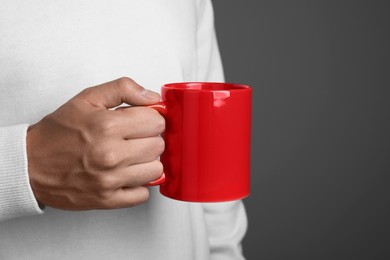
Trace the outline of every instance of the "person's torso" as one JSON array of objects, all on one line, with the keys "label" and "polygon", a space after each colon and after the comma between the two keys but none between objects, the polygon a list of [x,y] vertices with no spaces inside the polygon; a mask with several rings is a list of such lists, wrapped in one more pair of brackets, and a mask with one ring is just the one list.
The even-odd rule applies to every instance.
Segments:
[{"label": "person's torso", "polygon": [[2,96],[0,107],[0,126],[28,122],[33,123],[65,102],[84,88],[109,81],[124,76],[130,77],[145,87],[159,92],[161,85],[168,82],[196,80],[196,2],[191,0],[133,0],[111,1],[107,0],[38,1],[8,1],[2,1],[0,8],[0,92]]},{"label": "person's torso", "polygon": [[[130,77],[145,87],[159,92],[160,86],[168,82],[196,80],[196,2],[188,0],[164,0],[110,1],[106,0],[36,1],[17,1],[5,0],[0,5],[0,126],[24,123],[32,124],[61,105],[84,88],[109,81],[124,76]],[[174,201],[161,196],[156,188],[152,188],[150,200],[145,204],[132,208],[108,211],[69,212],[47,208],[44,215],[14,219],[0,223],[0,259],[194,259],[206,259],[208,252],[207,237],[203,221],[201,204],[191,204]]]}]

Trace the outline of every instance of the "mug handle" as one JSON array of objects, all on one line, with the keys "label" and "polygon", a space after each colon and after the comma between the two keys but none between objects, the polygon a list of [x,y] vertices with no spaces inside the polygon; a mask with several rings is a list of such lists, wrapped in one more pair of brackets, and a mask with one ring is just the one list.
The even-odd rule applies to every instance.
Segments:
[{"label": "mug handle", "polygon": [[[167,112],[166,104],[163,102],[158,102],[158,103],[151,105],[146,106],[154,109],[158,112],[159,112],[164,118]],[[157,179],[148,183],[149,184],[143,185],[146,186],[155,186],[160,185],[164,183],[166,178],[165,177],[165,173],[163,172],[161,176]]]}]

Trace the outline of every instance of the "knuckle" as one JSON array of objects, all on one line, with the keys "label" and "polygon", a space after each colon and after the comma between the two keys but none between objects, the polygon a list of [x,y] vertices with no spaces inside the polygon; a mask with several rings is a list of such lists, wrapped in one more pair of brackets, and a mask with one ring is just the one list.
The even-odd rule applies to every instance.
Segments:
[{"label": "knuckle", "polygon": [[95,146],[91,151],[89,156],[88,157],[88,165],[95,169],[111,169],[116,167],[119,163],[119,161],[116,153],[114,150],[108,149],[101,145],[95,145]]},{"label": "knuckle", "polygon": [[99,202],[101,202],[107,200],[111,198],[113,194],[113,190],[104,188],[102,188],[102,184],[104,186],[106,186],[106,184],[100,183],[98,184],[94,192],[95,199]]},{"label": "knuckle", "polygon": [[[73,99],[80,100],[88,101],[92,97],[96,94],[96,86],[93,86],[85,88],[78,93]],[[86,102],[90,104],[92,103]]]},{"label": "knuckle", "polygon": [[86,87],[88,88],[84,88],[80,93],[82,95],[88,95],[93,91],[93,87]]},{"label": "knuckle", "polygon": [[118,160],[115,152],[111,151],[107,151],[103,153],[98,157],[100,158],[97,158],[100,163],[100,165],[104,167],[105,168],[113,168],[117,166],[118,162]]},{"label": "knuckle", "polygon": [[95,127],[96,127],[96,129],[100,134],[108,136],[112,135],[116,128],[116,126],[115,121],[107,119],[103,119],[99,121]]},{"label": "knuckle", "polygon": [[97,191],[103,193],[111,191],[115,186],[114,183],[113,179],[108,175],[102,174],[97,179],[97,186],[96,184]]},{"label": "knuckle", "polygon": [[131,78],[127,77],[122,77],[118,79],[117,79],[116,83],[119,88],[127,88],[131,85],[135,83],[134,82]]}]

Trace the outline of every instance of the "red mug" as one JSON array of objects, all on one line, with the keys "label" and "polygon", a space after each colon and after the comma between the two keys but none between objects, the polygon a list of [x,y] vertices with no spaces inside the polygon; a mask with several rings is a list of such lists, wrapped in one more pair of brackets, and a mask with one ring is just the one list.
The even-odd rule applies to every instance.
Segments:
[{"label": "red mug", "polygon": [[151,106],[162,114],[166,120],[166,129],[163,135],[165,142],[165,152],[159,157],[164,167],[164,174],[158,180],[151,182],[149,186],[160,185],[160,193],[170,198],[183,201],[196,202],[220,202],[241,199],[249,195],[250,189],[250,140],[251,118],[251,99],[252,90],[249,86],[229,83],[194,82],[164,84],[161,89],[162,102]]}]

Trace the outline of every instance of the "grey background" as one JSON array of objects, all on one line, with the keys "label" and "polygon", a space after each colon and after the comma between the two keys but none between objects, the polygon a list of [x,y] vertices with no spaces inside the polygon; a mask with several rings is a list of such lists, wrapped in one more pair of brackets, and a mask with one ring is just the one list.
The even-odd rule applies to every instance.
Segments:
[{"label": "grey background", "polygon": [[390,1],[375,1],[255,0],[238,1],[214,0],[217,33],[225,69],[227,81],[251,84],[254,89],[252,148],[252,193],[245,201],[249,218],[249,230],[244,242],[244,251],[247,259],[390,259],[390,126],[389,122],[390,82],[390,42],[389,31]]}]

